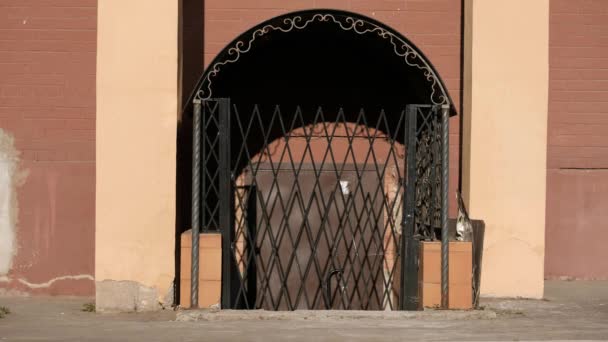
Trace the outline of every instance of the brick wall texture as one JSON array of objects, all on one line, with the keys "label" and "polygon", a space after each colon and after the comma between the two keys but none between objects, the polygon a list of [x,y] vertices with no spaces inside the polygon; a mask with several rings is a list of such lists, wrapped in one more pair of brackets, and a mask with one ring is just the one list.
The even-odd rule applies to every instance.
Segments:
[{"label": "brick wall texture", "polygon": [[[0,128],[13,136],[20,155],[20,170],[27,176],[17,192],[18,205],[17,246],[12,268],[7,278],[0,280],[0,287],[35,293],[88,295],[93,294],[95,178],[95,102],[96,0],[0,0]],[[608,185],[608,2],[601,0],[550,0],[550,85],[549,108],[546,277],[608,278],[608,266],[601,261],[608,253],[601,243],[608,240],[606,221]],[[401,32],[422,50],[438,70],[458,108],[460,90],[461,0],[207,0],[205,4],[204,61],[206,65],[232,39],[262,21],[290,11],[314,8],[327,8],[351,11],[377,19]],[[455,191],[458,181],[458,118],[453,118],[451,125],[451,190]]]},{"label": "brick wall texture", "polygon": [[17,188],[18,213],[17,236],[17,248],[10,273],[0,283],[0,287],[31,293],[90,295],[94,293],[93,275],[94,270],[95,170],[95,81],[97,0],[0,0],[0,128],[14,137],[16,149],[20,152],[19,170],[27,175],[23,184]]},{"label": "brick wall texture", "polygon": [[[0,279],[0,287],[34,293],[89,295],[93,293],[95,192],[95,104],[96,0],[0,0],[0,128],[14,137],[16,148],[20,153],[20,169],[27,177],[17,190],[18,211],[17,246],[11,271],[5,279]],[[550,0],[550,85],[549,106],[546,277],[608,278],[608,266],[602,261],[608,254],[608,249],[602,247],[608,236],[606,221],[608,188],[608,2],[601,0]],[[315,8],[327,8],[351,11],[374,18],[392,27],[407,37],[423,51],[438,70],[458,108],[460,90],[461,0],[207,0],[205,4],[204,63],[208,64],[230,40],[262,21],[290,11]],[[451,190],[455,191],[458,181],[458,157],[459,126],[457,117],[451,121]]]},{"label": "brick wall texture", "polygon": [[[0,287],[35,293],[89,295],[93,293],[95,192],[95,104],[96,0],[0,0],[0,128],[14,136],[16,148],[20,153],[20,169],[28,175],[16,194],[19,207],[16,254],[8,277],[0,282]],[[377,19],[401,32],[422,50],[438,70],[458,108],[460,88],[460,28],[461,2],[457,0],[268,0],[207,0],[205,4],[204,57],[206,64],[232,39],[262,21],[290,11],[315,8],[328,8],[352,11]],[[451,189],[455,191],[458,181],[458,156],[459,126],[457,117],[451,121]]]},{"label": "brick wall texture", "polygon": [[[206,66],[231,41],[249,29],[266,20],[292,11],[318,8],[343,10],[371,17],[395,29],[413,42],[430,59],[444,82],[457,109],[459,109],[461,48],[461,0],[455,0],[273,0],[205,0],[204,58]],[[456,213],[455,197],[459,176],[459,116],[451,119],[450,140],[450,207],[452,216]]]},{"label": "brick wall texture", "polygon": [[608,255],[608,248],[604,247],[608,239],[608,152],[608,0],[550,0],[550,72],[548,142],[546,254],[545,273],[548,278],[569,277],[595,279],[608,279],[608,264],[604,261]]}]

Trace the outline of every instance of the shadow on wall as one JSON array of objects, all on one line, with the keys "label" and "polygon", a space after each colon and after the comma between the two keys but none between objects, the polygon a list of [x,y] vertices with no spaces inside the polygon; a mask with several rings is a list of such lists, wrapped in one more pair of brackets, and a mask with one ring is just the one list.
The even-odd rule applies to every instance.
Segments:
[{"label": "shadow on wall", "polygon": [[[203,62],[204,54],[204,14],[205,0],[180,0],[180,7],[180,86],[181,98],[180,107],[184,107],[183,103],[187,100],[204,68]],[[191,202],[190,197],[191,192],[192,124],[191,115],[185,112],[181,115],[177,129],[176,184],[176,220],[175,251],[175,282],[180,278],[180,267],[179,262],[181,257],[180,236],[183,231],[190,229]],[[178,285],[174,282],[174,303],[177,304],[180,294]]]}]

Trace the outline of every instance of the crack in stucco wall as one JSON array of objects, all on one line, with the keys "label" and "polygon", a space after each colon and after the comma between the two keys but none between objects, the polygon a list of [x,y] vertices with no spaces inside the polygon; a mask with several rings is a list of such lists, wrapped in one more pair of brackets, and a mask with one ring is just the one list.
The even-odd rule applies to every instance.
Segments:
[{"label": "crack in stucco wall", "polygon": [[14,138],[7,132],[0,128],[0,275],[7,275],[12,265],[13,258],[16,252],[16,244],[17,216],[18,209],[17,200],[16,189],[25,179],[26,174],[18,171],[19,153],[14,146]]},{"label": "crack in stucco wall", "polygon": [[80,274],[78,275],[71,275],[59,276],[51,279],[45,282],[39,283],[33,283],[25,279],[21,278],[12,278],[5,276],[0,276],[0,282],[7,282],[16,281],[22,284],[31,289],[47,288],[51,287],[54,283],[58,281],[69,280],[89,280],[93,281],[94,279],[92,275],[86,274]]}]

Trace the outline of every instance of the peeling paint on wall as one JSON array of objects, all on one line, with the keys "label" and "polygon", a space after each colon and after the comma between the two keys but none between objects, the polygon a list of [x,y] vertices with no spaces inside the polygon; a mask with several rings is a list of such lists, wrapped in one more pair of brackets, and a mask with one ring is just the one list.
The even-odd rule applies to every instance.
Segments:
[{"label": "peeling paint on wall", "polygon": [[15,254],[16,248],[17,207],[16,188],[21,182],[22,178],[18,174],[18,168],[19,154],[14,147],[14,138],[7,132],[0,128],[0,276],[8,274],[12,264],[12,260]]},{"label": "peeling paint on wall", "polygon": [[164,308],[160,299],[158,291],[155,287],[149,287],[135,281],[127,281],[105,280],[96,282],[96,308],[97,312],[134,312],[155,311]]}]

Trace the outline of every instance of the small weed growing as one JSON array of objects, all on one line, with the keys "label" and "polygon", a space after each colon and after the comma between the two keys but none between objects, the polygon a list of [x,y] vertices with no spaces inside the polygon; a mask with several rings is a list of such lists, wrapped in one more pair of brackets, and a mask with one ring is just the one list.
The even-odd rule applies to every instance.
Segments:
[{"label": "small weed growing", "polygon": [[95,304],[93,303],[87,303],[83,304],[83,309],[82,307],[81,311],[86,312],[95,312],[96,310]]},{"label": "small weed growing", "polygon": [[10,314],[10,309],[4,306],[0,306],[0,318],[4,318],[6,315]]}]

